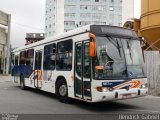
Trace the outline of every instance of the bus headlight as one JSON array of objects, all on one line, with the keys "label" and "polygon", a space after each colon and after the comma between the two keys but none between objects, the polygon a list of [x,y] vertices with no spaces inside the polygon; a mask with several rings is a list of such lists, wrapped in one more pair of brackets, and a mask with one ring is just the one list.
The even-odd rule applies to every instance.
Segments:
[{"label": "bus headlight", "polygon": [[107,92],[108,90],[108,88],[106,87],[102,87],[102,92]]},{"label": "bus headlight", "polygon": [[104,92],[113,91],[113,88],[107,87],[96,87],[96,90],[100,92]]},{"label": "bus headlight", "polygon": [[147,82],[146,84],[142,84],[141,87],[143,89],[148,87]]}]

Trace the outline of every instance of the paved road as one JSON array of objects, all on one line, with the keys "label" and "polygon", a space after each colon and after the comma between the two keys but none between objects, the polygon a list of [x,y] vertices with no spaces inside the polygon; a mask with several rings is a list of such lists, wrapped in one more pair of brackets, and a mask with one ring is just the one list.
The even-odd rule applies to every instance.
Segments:
[{"label": "paved road", "polygon": [[127,100],[123,100],[110,102],[100,103],[96,103],[92,104],[79,101],[75,101],[71,104],[66,104],[59,102],[57,98],[52,94],[31,89],[25,90],[21,90],[18,85],[18,84],[11,82],[11,79],[5,80],[4,81],[0,75],[0,113],[25,114],[84,114],[90,114],[94,115],[94,114],[98,115],[105,114],[124,114],[129,113],[134,114],[153,113],[157,114],[160,113],[160,97],[147,96],[147,97],[133,99]]}]

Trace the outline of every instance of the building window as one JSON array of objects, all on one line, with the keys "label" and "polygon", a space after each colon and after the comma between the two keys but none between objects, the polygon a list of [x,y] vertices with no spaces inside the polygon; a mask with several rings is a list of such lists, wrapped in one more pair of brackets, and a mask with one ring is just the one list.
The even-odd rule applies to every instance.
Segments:
[{"label": "building window", "polygon": [[83,26],[86,25],[91,24],[91,21],[81,21],[80,20],[79,25]]},{"label": "building window", "polygon": [[49,44],[51,45],[46,45],[44,48],[44,55],[43,66],[44,70],[51,70],[55,69],[55,59],[56,61],[55,57],[56,49],[56,44]]},{"label": "building window", "polygon": [[51,0],[49,4],[51,7],[52,3]]},{"label": "building window", "polygon": [[106,10],[107,6],[105,5],[93,5],[92,7],[92,11],[93,10],[99,11]]},{"label": "building window", "polygon": [[85,2],[89,2],[91,0],[79,0]]},{"label": "building window", "polygon": [[49,24],[49,28],[51,28],[51,24]]},{"label": "building window", "polygon": [[92,15],[93,20],[94,19],[101,19],[102,18],[102,14],[94,13]]},{"label": "building window", "polygon": [[64,9],[71,10],[75,10],[76,8],[76,6],[74,5],[66,5],[65,4]]},{"label": "building window", "polygon": [[114,11],[114,10],[113,6],[110,6],[109,9],[110,11]]},{"label": "building window", "polygon": [[88,17],[86,18],[91,17],[91,14],[89,13],[81,13],[80,16],[81,18],[85,18]]},{"label": "building window", "polygon": [[80,9],[83,10],[87,10],[91,8],[91,6],[89,5],[80,5]]},{"label": "building window", "polygon": [[64,21],[64,25],[71,26],[75,26],[75,21]]},{"label": "building window", "polygon": [[75,13],[65,13],[65,17],[75,18]]},{"label": "building window", "polygon": [[73,44],[72,40],[65,40],[67,41],[59,42],[57,45],[57,49],[56,64],[56,69],[59,70],[71,70],[72,68],[72,44]]}]

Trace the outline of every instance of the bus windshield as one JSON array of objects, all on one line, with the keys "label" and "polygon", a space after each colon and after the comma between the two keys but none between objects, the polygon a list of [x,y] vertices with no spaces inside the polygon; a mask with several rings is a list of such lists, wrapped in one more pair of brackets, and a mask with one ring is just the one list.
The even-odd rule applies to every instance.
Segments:
[{"label": "bus windshield", "polygon": [[97,48],[97,55],[93,60],[93,65],[94,79],[130,79],[141,78],[145,77],[144,66],[143,58],[139,40],[130,39],[122,38],[115,38],[108,36],[102,36],[104,37],[97,36],[97,40],[96,44]]}]

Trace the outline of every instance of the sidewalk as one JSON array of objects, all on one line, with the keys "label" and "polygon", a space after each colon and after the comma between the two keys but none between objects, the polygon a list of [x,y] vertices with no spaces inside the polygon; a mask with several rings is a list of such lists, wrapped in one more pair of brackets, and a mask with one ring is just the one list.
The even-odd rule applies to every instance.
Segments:
[{"label": "sidewalk", "polygon": [[13,77],[10,75],[7,76],[5,75],[0,74],[0,82],[8,81],[12,81]]}]

